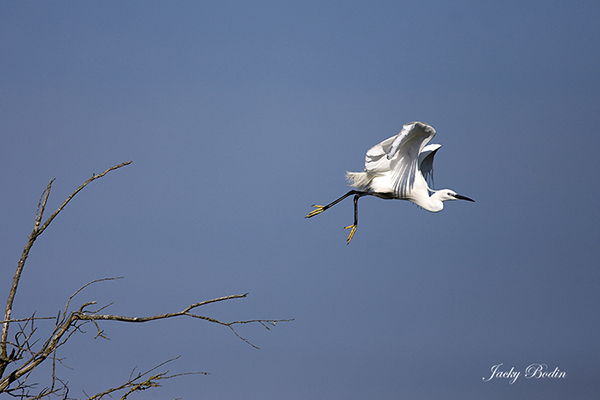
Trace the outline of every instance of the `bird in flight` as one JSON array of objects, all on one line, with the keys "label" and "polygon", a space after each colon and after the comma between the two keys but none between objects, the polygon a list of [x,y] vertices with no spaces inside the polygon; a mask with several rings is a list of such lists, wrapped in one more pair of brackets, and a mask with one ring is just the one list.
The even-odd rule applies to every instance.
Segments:
[{"label": "bird in flight", "polygon": [[350,186],[355,188],[329,204],[324,206],[318,205],[312,205],[315,209],[306,216],[306,218],[314,217],[348,197],[354,195],[354,223],[343,229],[350,229],[347,244],[351,241],[357,229],[358,223],[358,200],[364,196],[373,196],[383,199],[392,199],[407,200],[430,212],[438,212],[442,210],[444,201],[455,200],[459,199],[474,202],[474,200],[458,194],[451,189],[433,190],[428,185],[428,180],[433,186],[433,159],[436,152],[441,148],[441,144],[427,144],[437,134],[434,128],[424,122],[412,122],[404,125],[400,133],[385,140],[369,149],[365,156],[365,172],[347,172],[346,176]]}]

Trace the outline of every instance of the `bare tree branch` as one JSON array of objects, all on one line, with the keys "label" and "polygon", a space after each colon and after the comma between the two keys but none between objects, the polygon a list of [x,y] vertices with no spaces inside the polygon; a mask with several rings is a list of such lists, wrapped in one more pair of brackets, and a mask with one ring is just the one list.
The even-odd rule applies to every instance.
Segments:
[{"label": "bare tree branch", "polygon": [[[77,319],[84,321],[90,321],[106,320],[136,323],[142,323],[161,319],[165,319],[182,316],[187,316],[208,321],[214,323],[226,326],[239,338],[258,350],[258,347],[243,337],[239,335],[233,326],[239,324],[258,323],[268,329],[268,325],[274,326],[279,322],[289,322],[293,319],[281,319],[277,320],[267,319],[259,319],[238,321],[226,322],[221,321],[214,318],[195,314],[190,312],[193,309],[205,305],[221,301],[247,297],[247,293],[239,295],[231,295],[205,301],[193,304],[178,312],[168,313],[146,317],[130,317],[108,314],[96,314],[89,312],[85,312],[81,311],[77,313]],[[98,327],[98,336],[102,336],[102,332]]]},{"label": "bare tree branch", "polygon": [[130,164],[133,162],[129,161],[114,166],[110,168],[98,175],[94,174],[68,197],[58,209],[42,224],[41,223],[54,178],[52,178],[43,193],[38,204],[33,231],[29,236],[28,241],[24,249],[16,269],[7,301],[2,326],[2,332],[0,336],[0,377],[3,376],[7,364],[7,344],[8,330],[11,320],[11,316],[13,304],[17,289],[24,266],[29,254],[30,250],[38,236],[42,234],[52,221],[59,214],[75,195],[93,181],[104,176],[109,172]]},{"label": "bare tree branch", "polygon": [[[274,326],[279,322],[291,321],[291,319],[282,319],[278,320],[268,319],[240,320],[241,321],[224,322],[214,318],[200,315],[190,312],[196,308],[218,302],[234,299],[245,298],[248,294],[229,295],[192,304],[177,312],[167,313],[145,317],[131,317],[109,314],[97,314],[103,307],[95,311],[85,309],[98,302],[93,301],[82,304],[77,310],[69,312],[69,306],[74,297],[84,289],[94,283],[112,280],[116,278],[104,278],[89,282],[76,291],[67,301],[64,313],[57,317],[54,330],[50,338],[36,351],[32,350],[29,341],[34,331],[33,325],[31,334],[25,337],[23,343],[16,342],[17,354],[21,359],[27,353],[29,358],[21,365],[4,378],[0,379],[0,393],[7,390],[8,386],[29,373],[49,357],[56,354],[56,350],[67,342],[74,333],[79,332],[84,324],[91,322],[96,326],[97,332],[96,337],[106,337],[98,325],[99,321],[113,321],[135,323],[140,323],[182,316],[187,316],[226,326],[239,338],[253,347],[258,349],[258,347],[239,334],[233,326],[239,324],[258,323],[268,329],[269,325]],[[150,378],[148,382],[154,382],[159,379],[166,379],[160,374]],[[27,322],[33,324],[32,320]]]},{"label": "bare tree branch", "polygon": [[[33,230],[19,260],[7,301],[0,339],[0,393],[5,393],[19,399],[40,399],[53,394],[67,400],[69,391],[67,383],[58,377],[56,371],[57,362],[63,366],[63,360],[57,356],[57,350],[67,342],[76,332],[83,332],[83,326],[90,323],[94,324],[97,332],[96,337],[108,339],[99,325],[104,321],[139,323],[184,316],[203,320],[228,327],[237,337],[255,348],[259,348],[241,335],[235,329],[236,325],[256,323],[268,329],[279,322],[292,321],[292,319],[257,319],[226,322],[207,316],[199,315],[196,310],[200,307],[218,302],[246,297],[248,293],[226,296],[207,300],[189,305],[180,311],[144,317],[131,317],[109,314],[99,314],[113,303],[91,309],[98,302],[94,301],[85,302],[76,309],[71,308],[72,301],[76,296],[89,286],[96,283],[124,278],[122,277],[101,278],[87,283],[74,292],[67,300],[63,310],[58,312],[56,317],[36,317],[35,313],[29,318],[11,319],[13,304],[20,278],[30,251],[35,241],[72,199],[75,195],[93,181],[104,176],[111,171],[130,164],[130,161],[116,165],[97,175],[95,174],[71,194],[51,216],[42,223],[43,217],[54,179],[52,178],[40,198],[36,213]],[[90,399],[98,400],[117,391],[126,391],[121,398],[126,399],[131,393],[159,386],[162,380],[184,375],[207,373],[184,373],[169,375],[169,371],[155,373],[157,369],[178,358],[178,357],[160,364],[146,372],[134,374],[135,368],[126,383],[94,395]],[[29,384],[28,380],[35,369],[49,357],[52,361],[50,383],[48,387],[37,389],[37,383]],[[36,338],[37,332],[36,321],[54,320],[54,325],[44,342]],[[17,323],[19,328],[14,337],[14,341],[7,340],[10,323]],[[3,375],[7,367],[14,364],[14,369],[7,375]],[[7,354],[10,346],[11,352]]]}]

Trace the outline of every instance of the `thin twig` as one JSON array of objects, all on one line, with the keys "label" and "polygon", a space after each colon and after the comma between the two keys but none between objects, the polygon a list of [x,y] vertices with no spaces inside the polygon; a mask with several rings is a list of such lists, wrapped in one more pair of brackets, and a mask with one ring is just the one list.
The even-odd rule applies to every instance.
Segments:
[{"label": "thin twig", "polygon": [[95,283],[106,281],[122,279],[125,277],[110,277],[108,278],[103,278],[94,280],[84,285],[80,288],[74,293],[70,296],[65,306],[64,310],[63,315],[66,315],[71,301],[77,294],[87,287]]},{"label": "thin twig", "polygon": [[41,234],[48,226],[52,221],[64,208],[71,200],[71,199],[91,182],[104,176],[109,172],[130,164],[133,162],[129,161],[114,166],[109,168],[100,174],[94,174],[69,196],[63,203],[44,223],[39,229],[39,234]]},{"label": "thin twig", "polygon": [[161,363],[147,371],[142,373],[137,373],[134,377],[134,373],[137,367],[133,369],[127,382],[117,387],[112,388],[88,398],[88,400],[99,400],[103,397],[115,392],[129,388],[129,389],[120,399],[126,399],[131,393],[149,388],[150,387],[155,387],[160,386],[157,381],[165,379],[169,379],[180,376],[200,374],[207,375],[209,374],[205,372],[190,372],[171,375],[167,375],[169,371],[162,372],[149,377],[143,381],[139,382],[135,382],[143,378],[164,365],[180,358],[180,356],[174,358]]},{"label": "thin twig", "polygon": [[47,320],[56,319],[56,317],[27,317],[29,318],[11,319],[7,321],[0,321],[0,323],[11,322],[24,322],[32,320]]}]

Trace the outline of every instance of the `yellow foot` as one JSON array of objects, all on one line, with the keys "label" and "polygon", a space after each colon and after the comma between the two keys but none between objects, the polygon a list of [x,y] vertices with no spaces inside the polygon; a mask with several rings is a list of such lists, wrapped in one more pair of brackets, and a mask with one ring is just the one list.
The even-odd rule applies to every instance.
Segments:
[{"label": "yellow foot", "polygon": [[310,218],[314,216],[319,214],[324,211],[324,206],[318,205],[314,205],[312,206],[316,209],[312,211],[304,218]]},{"label": "yellow foot", "polygon": [[353,237],[357,229],[357,225],[349,225],[351,226],[347,226],[343,229],[351,229],[350,233],[347,240],[347,244],[349,244]]}]

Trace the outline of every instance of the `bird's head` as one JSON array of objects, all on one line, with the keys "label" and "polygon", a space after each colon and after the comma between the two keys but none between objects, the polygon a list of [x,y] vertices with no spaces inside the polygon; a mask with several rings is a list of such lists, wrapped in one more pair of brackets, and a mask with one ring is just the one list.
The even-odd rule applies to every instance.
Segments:
[{"label": "bird's head", "polygon": [[443,189],[438,191],[433,195],[437,194],[438,199],[443,202],[443,201],[460,200],[464,200],[474,202],[474,200],[465,196],[460,195],[453,191],[454,190],[447,189]]}]

